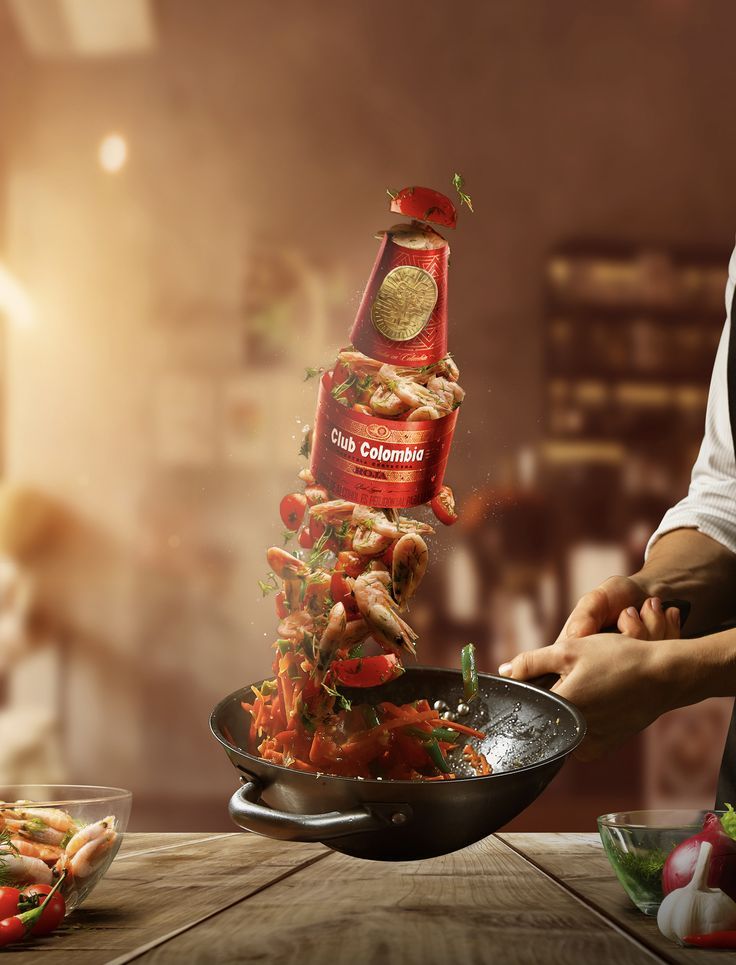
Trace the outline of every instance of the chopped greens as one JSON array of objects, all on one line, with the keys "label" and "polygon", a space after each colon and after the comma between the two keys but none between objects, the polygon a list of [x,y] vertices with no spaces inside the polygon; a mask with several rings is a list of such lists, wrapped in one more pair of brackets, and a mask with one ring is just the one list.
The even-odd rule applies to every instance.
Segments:
[{"label": "chopped greens", "polygon": [[726,802],[725,806],[727,813],[721,817],[721,823],[725,832],[732,838],[736,839],[736,811],[732,805]]},{"label": "chopped greens", "polygon": [[308,381],[316,377],[324,372],[324,367],[314,367],[306,366],[305,369],[304,382]]},{"label": "chopped greens", "polygon": [[322,685],[323,688],[330,696],[334,697],[345,711],[349,711],[352,709],[352,705],[351,701],[336,689],[330,686],[325,682],[323,680]]}]

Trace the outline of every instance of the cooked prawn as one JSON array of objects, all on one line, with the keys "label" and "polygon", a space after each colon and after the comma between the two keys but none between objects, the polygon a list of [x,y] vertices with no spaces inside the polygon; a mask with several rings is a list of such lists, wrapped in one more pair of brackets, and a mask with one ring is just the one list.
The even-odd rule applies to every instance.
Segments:
[{"label": "cooked prawn", "polygon": [[272,547],[267,550],[267,561],[270,567],[277,576],[283,579],[288,579],[304,575],[308,572],[308,568],[305,563],[286,551],[280,547]]},{"label": "cooked prawn", "polygon": [[334,605],[331,609],[326,627],[317,644],[315,656],[316,660],[315,675],[316,679],[322,679],[343,639],[347,624],[345,606],[341,602]]},{"label": "cooked prawn", "polygon": [[392,574],[393,596],[398,606],[404,606],[414,594],[425,574],[428,563],[428,550],[426,542],[418,533],[407,533],[399,539],[394,548],[392,563]]},{"label": "cooked prawn", "polygon": [[354,580],[349,580],[358,608],[371,629],[371,633],[377,641],[398,655],[403,649],[415,656],[415,643],[418,637],[411,627],[399,616],[397,604],[390,594],[391,577],[387,572],[375,571],[367,571]]},{"label": "cooked prawn", "polygon": [[11,837],[10,842],[20,856],[35,858],[52,865],[58,860],[62,853],[63,849],[57,845],[47,845],[29,840],[19,837]]},{"label": "cooked prawn", "polygon": [[18,854],[3,854],[2,860],[4,877],[17,886],[39,883],[46,884],[52,884],[52,874],[51,870],[44,861],[37,857]]},{"label": "cooked prawn", "polygon": [[83,828],[72,837],[54,869],[59,872],[66,869],[73,878],[79,879],[89,877],[103,864],[118,837],[115,827],[116,822],[114,816],[109,816]]}]

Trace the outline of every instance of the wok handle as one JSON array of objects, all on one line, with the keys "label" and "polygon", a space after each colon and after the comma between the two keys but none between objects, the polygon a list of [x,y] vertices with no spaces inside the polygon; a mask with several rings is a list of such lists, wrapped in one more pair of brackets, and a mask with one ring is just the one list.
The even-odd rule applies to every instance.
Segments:
[{"label": "wok handle", "polygon": [[405,825],[411,818],[411,809],[405,804],[390,805],[372,804],[364,808],[343,812],[336,811],[320,814],[303,814],[280,811],[259,803],[263,787],[256,780],[247,780],[232,796],[229,803],[229,813],[234,822],[243,829],[281,840],[302,841],[317,841]]},{"label": "wok handle", "polygon": [[[689,615],[691,607],[689,601],[678,599],[673,599],[662,601],[662,609],[666,610],[674,607],[680,611],[680,625],[683,626]],[[560,678],[557,674],[551,673],[530,679],[528,682],[536,686],[549,691]],[[600,633],[619,633],[618,629],[615,625],[602,628]]]}]

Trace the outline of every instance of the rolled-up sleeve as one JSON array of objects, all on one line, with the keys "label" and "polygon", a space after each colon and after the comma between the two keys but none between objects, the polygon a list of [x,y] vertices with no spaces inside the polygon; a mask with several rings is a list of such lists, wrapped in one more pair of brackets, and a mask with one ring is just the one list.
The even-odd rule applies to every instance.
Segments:
[{"label": "rolled-up sleeve", "polygon": [[736,276],[736,248],[729,263],[729,277],[726,289],[726,321],[717,352],[709,391],[704,438],[692,474],[688,494],[667,512],[649,542],[646,555],[657,540],[666,533],[681,528],[695,528],[736,553],[736,462],[729,416],[727,368],[728,347],[731,323],[730,310]]}]

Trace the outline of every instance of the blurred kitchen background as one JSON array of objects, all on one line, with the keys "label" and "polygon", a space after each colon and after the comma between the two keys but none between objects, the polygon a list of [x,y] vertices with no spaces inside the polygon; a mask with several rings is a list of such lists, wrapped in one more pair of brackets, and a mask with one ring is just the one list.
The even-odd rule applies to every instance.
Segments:
[{"label": "blurred kitchen background", "polygon": [[[467,389],[449,472],[464,518],[434,541],[432,570],[413,609],[426,661],[457,666],[460,644],[474,639],[489,671],[520,649],[551,643],[576,597],[608,575],[633,571],[663,511],[684,493],[701,435],[710,369],[724,318],[724,284],[736,226],[736,126],[730,116],[736,7],[725,0],[690,0],[406,2],[202,0],[0,0],[0,782],[40,780],[118,784],[134,789],[134,829],[225,829],[234,773],[207,731],[207,715],[217,699],[267,672],[275,624],[272,600],[260,598],[265,548],[282,534],[277,501],[296,483],[301,436],[313,413],[316,383],[303,381],[304,367],[322,365],[344,343],[377,248],[374,232],[393,223],[385,191],[416,183],[447,189],[453,171],[463,172],[475,207],[451,236],[450,339]],[[731,701],[713,701],[665,718],[622,751],[592,766],[572,763],[543,797],[515,823],[516,828],[592,830],[595,814],[626,807],[710,803]]]}]

